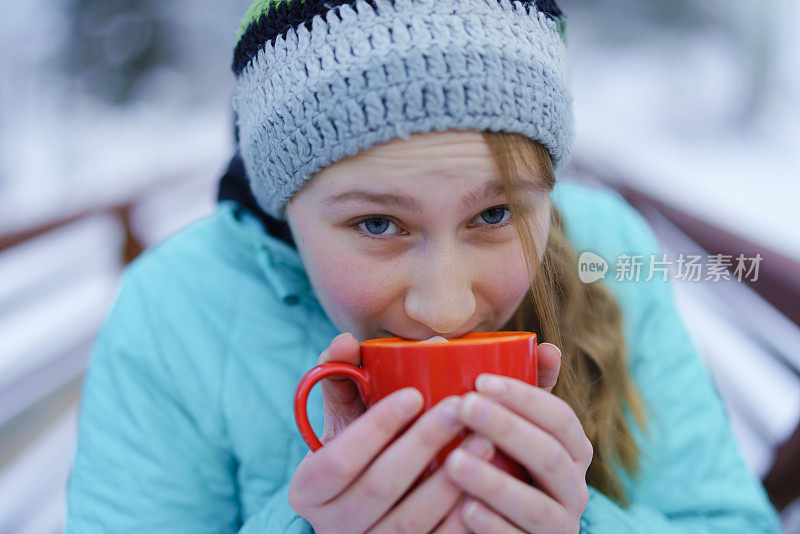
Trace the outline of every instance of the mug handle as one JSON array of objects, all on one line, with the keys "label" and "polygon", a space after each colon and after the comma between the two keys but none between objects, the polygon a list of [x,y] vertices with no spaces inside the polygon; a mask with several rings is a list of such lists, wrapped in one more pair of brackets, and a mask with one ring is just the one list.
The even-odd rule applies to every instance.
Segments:
[{"label": "mug handle", "polygon": [[307,398],[314,385],[321,380],[332,375],[345,375],[355,379],[362,400],[366,401],[370,396],[370,385],[366,374],[361,368],[346,363],[331,362],[318,365],[307,372],[300,381],[295,394],[294,409],[296,423],[301,435],[312,451],[316,451],[323,446],[317,437],[309,422],[307,414]]}]

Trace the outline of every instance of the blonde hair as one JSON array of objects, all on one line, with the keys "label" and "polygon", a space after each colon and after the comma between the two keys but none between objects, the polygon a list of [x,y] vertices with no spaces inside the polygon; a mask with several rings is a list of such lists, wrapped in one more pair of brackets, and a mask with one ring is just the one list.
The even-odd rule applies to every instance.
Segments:
[{"label": "blonde hair", "polygon": [[564,222],[555,206],[551,207],[548,240],[539,265],[534,235],[537,231],[530,205],[513,192],[521,176],[531,176],[543,182],[550,192],[555,184],[555,177],[548,151],[540,144],[520,134],[482,131],[501,177],[532,282],[528,295],[503,329],[537,332],[540,342],[551,342],[562,350],[560,372],[552,393],[566,402],[575,412],[594,449],[594,456],[586,476],[587,483],[623,507],[630,504],[614,465],[619,465],[632,477],[638,472],[640,451],[626,420],[625,411],[627,405],[640,428],[646,432],[644,401],[628,372],[620,306],[611,292],[600,282],[585,284],[579,280],[577,255],[567,240]]}]

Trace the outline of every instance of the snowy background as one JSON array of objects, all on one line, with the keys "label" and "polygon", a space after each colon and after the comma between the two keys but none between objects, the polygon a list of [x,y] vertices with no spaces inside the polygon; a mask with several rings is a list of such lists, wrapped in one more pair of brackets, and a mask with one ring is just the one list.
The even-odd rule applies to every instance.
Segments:
[{"label": "snowy background", "polygon": [[[75,423],[81,380],[94,335],[111,305],[129,237],[148,247],[214,209],[216,181],[232,154],[231,63],[235,32],[249,2],[202,3],[119,0],[0,0],[0,311],[0,533],[48,533],[61,531],[65,512],[64,488],[74,448]],[[800,255],[800,85],[800,4],[796,0],[638,1],[563,0],[558,4],[567,13],[569,56],[574,87],[577,134],[574,159],[695,216],[797,262]],[[735,435],[750,469],[761,478],[772,464],[775,448],[788,438],[800,419],[800,380],[796,369],[784,362],[800,359],[798,328],[742,284],[675,284],[676,297],[699,350],[713,372],[730,413]],[[688,253],[697,247],[666,221],[648,215],[666,250]],[[800,532],[797,505],[782,514],[786,532]],[[568,170],[564,179],[592,181],[594,177]],[[34,236],[26,232],[60,223]]]}]

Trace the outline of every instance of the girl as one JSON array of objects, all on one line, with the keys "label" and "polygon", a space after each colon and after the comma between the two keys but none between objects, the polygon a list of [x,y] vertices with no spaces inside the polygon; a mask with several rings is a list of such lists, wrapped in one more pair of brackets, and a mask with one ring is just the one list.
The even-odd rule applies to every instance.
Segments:
[{"label": "girl", "polygon": [[[643,219],[614,192],[555,180],[571,151],[573,129],[564,40],[564,16],[553,1],[463,0],[256,1],[245,17],[234,57],[238,152],[221,183],[218,211],[139,257],[125,271],[117,301],[97,339],[82,398],[77,451],[69,484],[67,532],[480,532],[778,532],[777,517],[758,481],[747,472],[731,437],[722,404],[681,323],[665,280],[580,282],[576,251],[590,250],[603,258],[659,252],[656,240]],[[366,411],[351,381],[329,378],[310,396],[309,417],[323,429],[323,448],[311,454],[294,426],[292,400],[299,378],[319,361],[359,362],[358,341],[392,335],[417,340],[491,330],[533,330],[542,339],[539,387],[484,373],[476,383],[477,393],[445,399],[400,432],[419,412],[422,398],[413,388],[396,392]],[[412,492],[406,492],[438,450],[464,428],[474,431],[439,471]],[[526,467],[535,483],[526,485],[491,466],[490,457],[499,447]]]}]

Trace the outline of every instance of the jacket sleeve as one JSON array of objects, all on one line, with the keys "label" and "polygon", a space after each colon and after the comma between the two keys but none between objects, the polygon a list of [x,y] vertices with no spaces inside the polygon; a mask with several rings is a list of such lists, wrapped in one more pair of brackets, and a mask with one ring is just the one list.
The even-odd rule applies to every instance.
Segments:
[{"label": "jacket sleeve", "polygon": [[[674,304],[669,282],[656,275],[647,282],[620,282],[619,290],[636,292],[636,310],[626,328],[630,329],[629,364],[638,387],[645,400],[650,434],[646,438],[635,428],[642,453],[640,476],[632,481],[624,477],[632,504],[624,509],[591,486],[588,506],[581,520],[581,532],[596,533],[635,532],[648,533],[779,533],[781,528],[778,517],[759,481],[746,468],[729,428],[727,415],[709,372],[699,358]],[[625,203],[622,207],[630,236],[628,254],[645,254],[645,267],[651,254],[661,259],[658,243],[646,220]]]},{"label": "jacket sleeve", "polygon": [[[209,533],[237,532],[242,526],[235,474],[235,459],[226,443],[217,405],[219,392],[199,390],[191,370],[180,366],[178,354],[163,355],[144,291],[133,271],[125,271],[115,305],[98,334],[84,381],[78,428],[77,448],[68,482],[66,533],[119,532]],[[288,504],[284,491],[274,494],[240,531],[269,533],[304,532],[304,521],[298,520]],[[189,399],[192,388],[208,396],[204,407]]]},{"label": "jacket sleeve", "polygon": [[239,533],[246,534],[280,533],[295,534],[313,534],[313,530],[310,524],[303,518],[295,513],[288,503],[288,490],[290,479],[266,501],[260,510],[246,521]]}]

